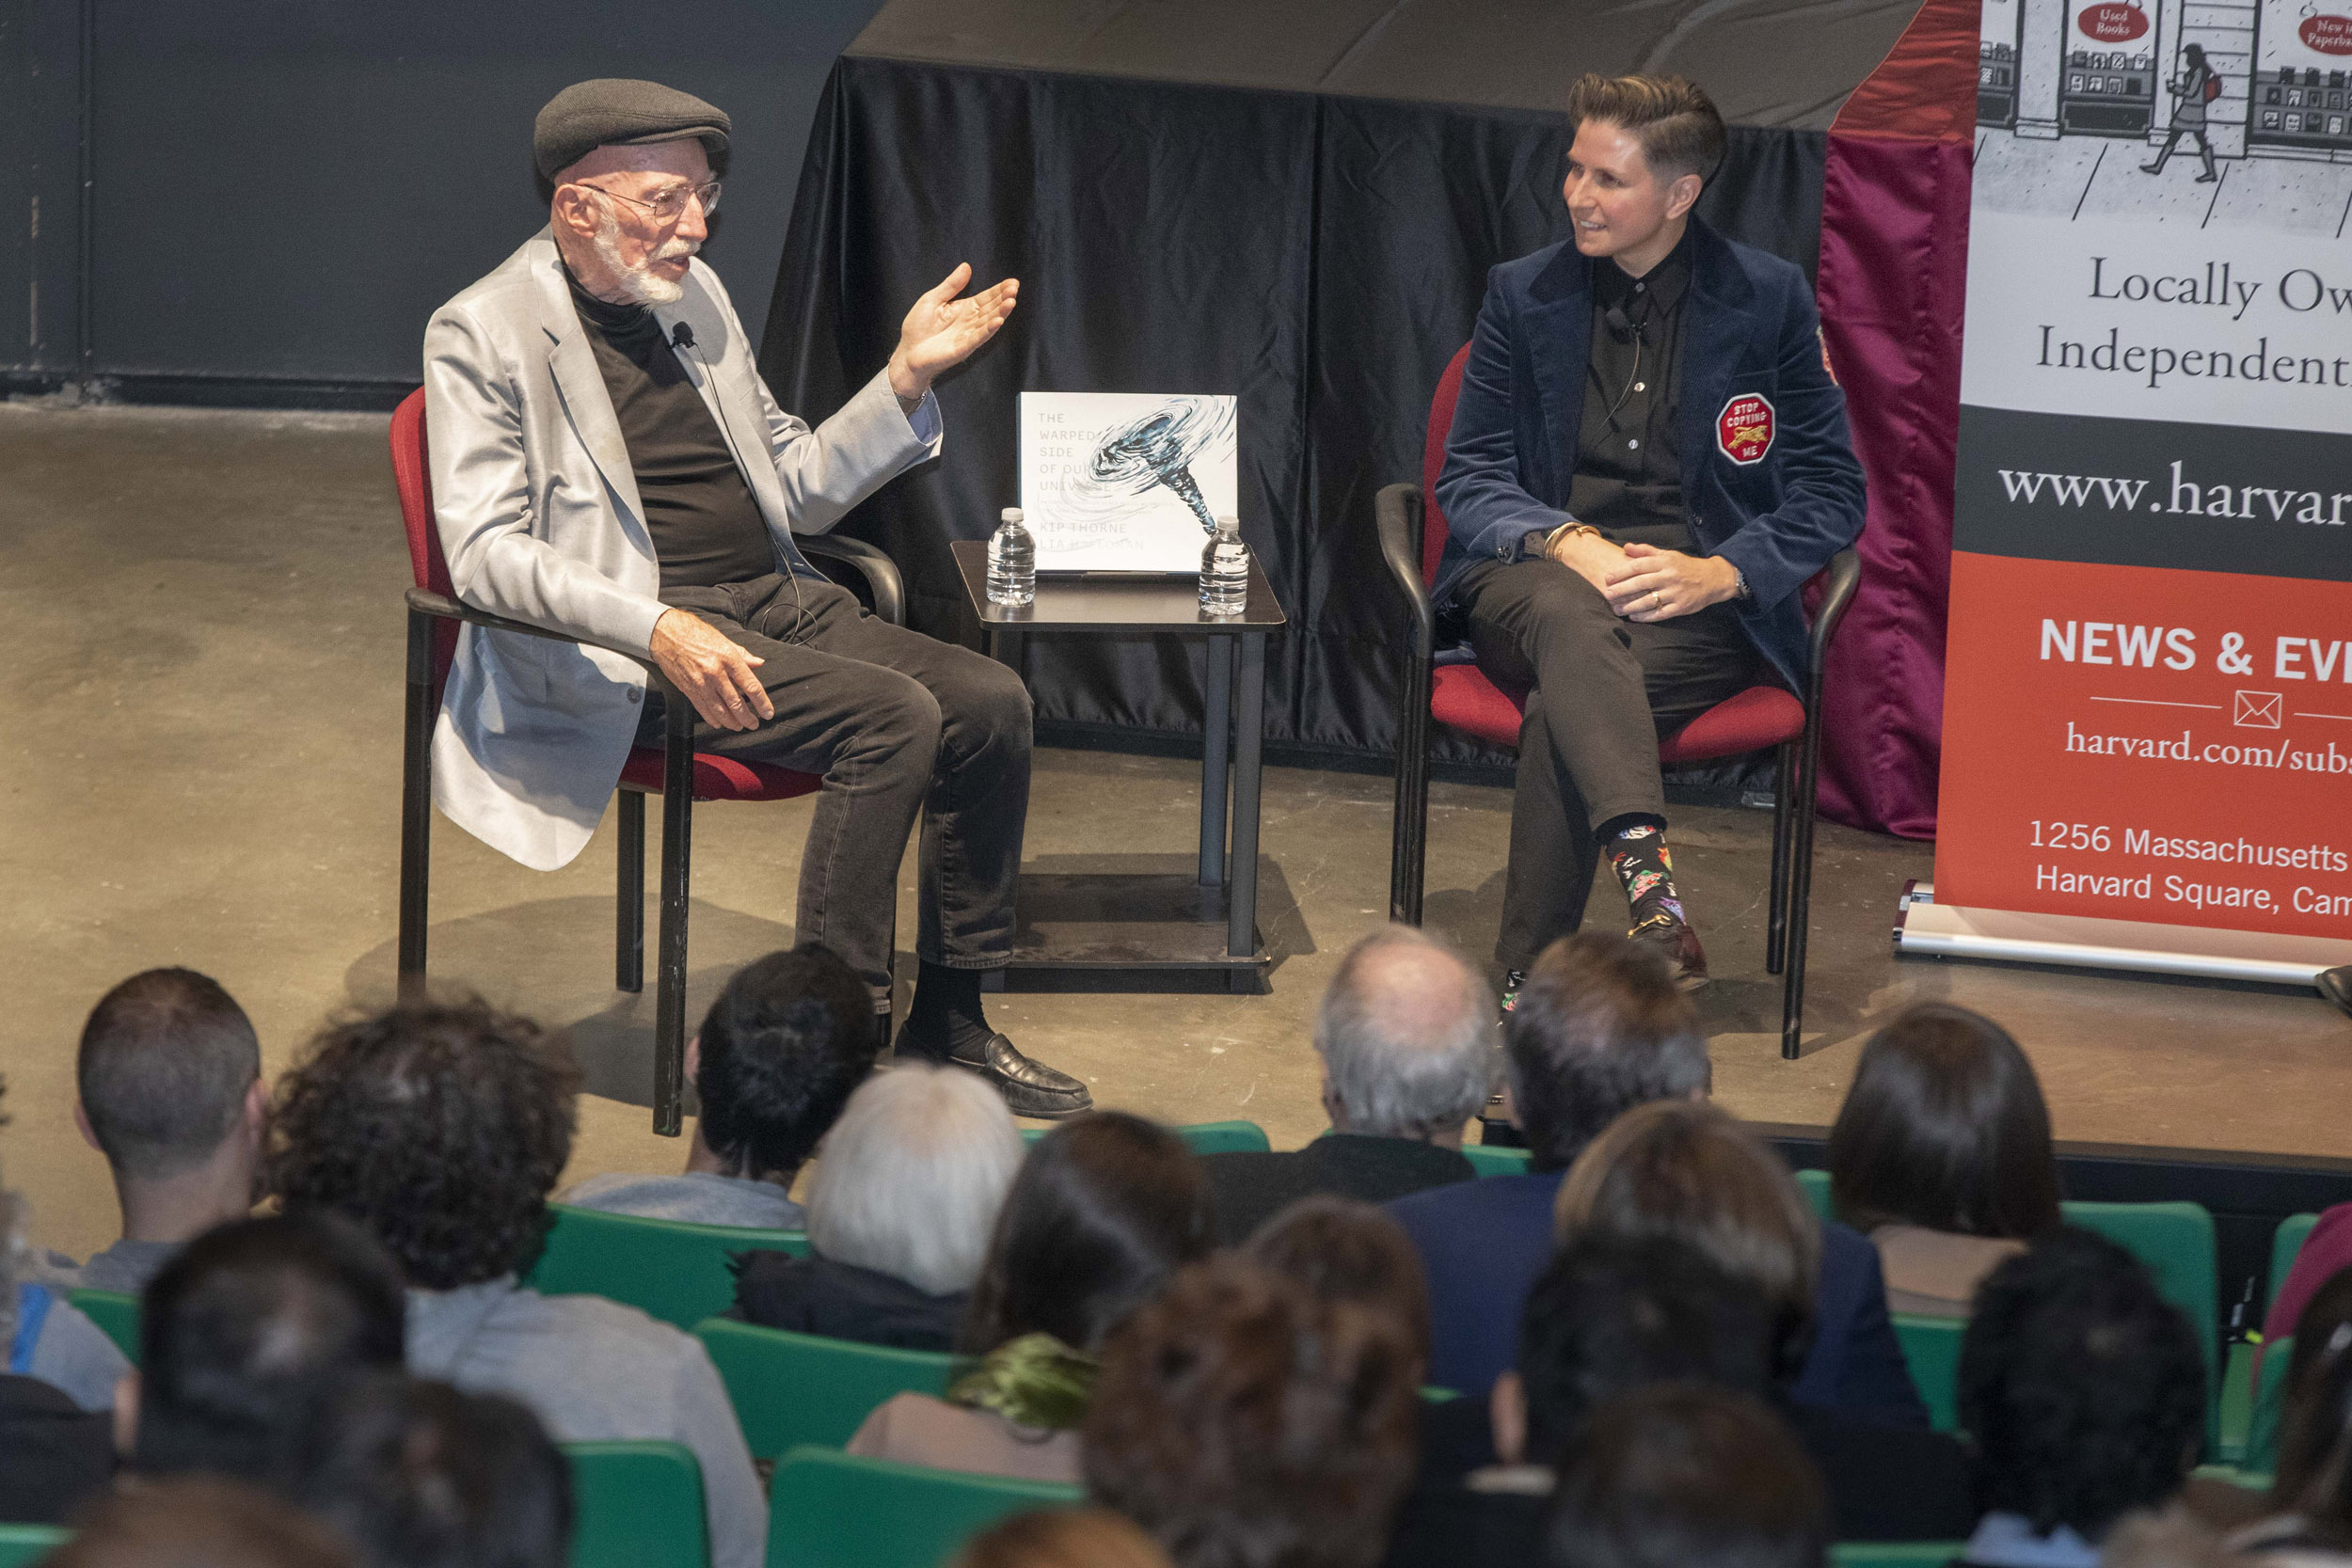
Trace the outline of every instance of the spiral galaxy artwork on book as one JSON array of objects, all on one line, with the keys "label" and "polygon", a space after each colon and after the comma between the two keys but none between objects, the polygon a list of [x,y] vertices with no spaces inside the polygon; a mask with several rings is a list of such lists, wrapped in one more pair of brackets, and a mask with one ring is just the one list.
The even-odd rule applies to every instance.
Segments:
[{"label": "spiral galaxy artwork on book", "polygon": [[1232,395],[1024,392],[1020,397],[1021,503],[1035,541],[1040,572],[1107,571],[1195,574],[1216,517],[1235,515],[1238,478],[1236,401]]}]

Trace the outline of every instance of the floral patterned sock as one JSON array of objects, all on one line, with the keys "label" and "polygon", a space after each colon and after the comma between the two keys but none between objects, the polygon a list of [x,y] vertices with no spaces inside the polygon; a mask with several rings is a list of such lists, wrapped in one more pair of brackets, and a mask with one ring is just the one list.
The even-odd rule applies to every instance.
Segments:
[{"label": "floral patterned sock", "polygon": [[1609,861],[1623,888],[1630,909],[1632,927],[1637,928],[1664,917],[1677,924],[1685,922],[1684,910],[1674,882],[1671,853],[1662,835],[1662,827],[1654,823],[1640,823],[1616,833],[1606,846]]}]

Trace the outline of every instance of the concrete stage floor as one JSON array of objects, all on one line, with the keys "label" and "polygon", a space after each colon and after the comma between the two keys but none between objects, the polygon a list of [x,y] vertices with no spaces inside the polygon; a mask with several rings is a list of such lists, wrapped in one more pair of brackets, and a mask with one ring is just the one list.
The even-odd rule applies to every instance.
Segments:
[{"label": "concrete stage floor", "polygon": [[[78,1257],[114,1235],[109,1184],[71,1123],[73,1046],[88,1006],[115,980],[151,964],[186,963],[218,976],[253,1014],[273,1072],[328,1012],[389,998],[393,974],[405,556],[379,417],[57,408],[0,404],[0,724],[9,762],[0,790],[0,943],[8,992],[0,1052],[8,1085],[0,1174],[32,1199],[31,1235]],[[1777,1057],[1778,987],[1760,971],[1769,816],[1693,808],[1677,824],[1677,857],[1719,979],[1702,994],[1724,1102],[1751,1118],[1820,1125],[1832,1118],[1867,1031],[1910,1000],[1939,996],[1982,1008],[2012,1028],[2037,1061],[2063,1139],[2344,1155],[2352,1024],[2306,993],[1893,958],[1887,930],[1903,879],[1931,874],[1931,847],[1823,825],[1818,863],[1805,1059]],[[1093,1082],[1100,1102],[1183,1122],[1245,1116],[1291,1147],[1323,1127],[1308,1022],[1339,954],[1384,915],[1391,821],[1388,778],[1276,768],[1266,776],[1263,927],[1281,956],[1267,996],[1013,993],[992,1001],[992,1017],[1026,1049]],[[648,1132],[651,991],[631,999],[611,990],[613,828],[563,873],[529,873],[442,822],[435,832],[435,974],[571,1027],[590,1078],[576,1170],[673,1167],[683,1150]],[[791,941],[792,895],[809,805],[803,801],[697,813],[691,1019],[734,966]],[[1185,857],[1195,830],[1196,763],[1050,750],[1041,754],[1027,853],[1067,870],[1112,850]],[[1428,919],[1482,958],[1497,930],[1509,798],[1502,788],[1440,784],[1434,792]],[[1604,885],[1593,918],[1622,920],[1622,902]],[[909,882],[899,928],[914,927]]]}]

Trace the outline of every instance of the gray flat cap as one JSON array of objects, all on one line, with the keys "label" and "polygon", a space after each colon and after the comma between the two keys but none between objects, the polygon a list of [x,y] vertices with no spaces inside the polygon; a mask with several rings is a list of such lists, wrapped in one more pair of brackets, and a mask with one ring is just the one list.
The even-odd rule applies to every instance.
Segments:
[{"label": "gray flat cap", "polygon": [[730,117],[696,97],[649,81],[628,79],[591,79],[564,88],[539,111],[534,125],[533,159],[540,174],[549,180],[602,145],[645,145],[699,137],[715,166],[728,150]]}]

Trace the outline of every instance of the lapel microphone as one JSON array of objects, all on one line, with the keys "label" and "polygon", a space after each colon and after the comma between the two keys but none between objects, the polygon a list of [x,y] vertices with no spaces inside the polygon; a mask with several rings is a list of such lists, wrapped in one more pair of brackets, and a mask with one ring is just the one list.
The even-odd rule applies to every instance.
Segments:
[{"label": "lapel microphone", "polygon": [[670,341],[673,347],[676,349],[692,349],[695,345],[695,338],[691,326],[682,319],[674,325]]},{"label": "lapel microphone", "polygon": [[1621,305],[1613,304],[1604,311],[1604,322],[1613,338],[1620,343],[1629,343],[1645,339],[1647,324],[1646,318],[1638,325],[1630,320]]}]

